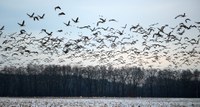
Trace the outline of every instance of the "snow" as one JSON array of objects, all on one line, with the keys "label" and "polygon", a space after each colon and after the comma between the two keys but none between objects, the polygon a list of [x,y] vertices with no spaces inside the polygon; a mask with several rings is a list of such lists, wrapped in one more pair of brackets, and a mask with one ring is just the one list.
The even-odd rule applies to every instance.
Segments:
[{"label": "snow", "polygon": [[4,97],[0,97],[0,107],[200,107],[200,99],[198,98],[80,98],[45,98],[14,98]]}]

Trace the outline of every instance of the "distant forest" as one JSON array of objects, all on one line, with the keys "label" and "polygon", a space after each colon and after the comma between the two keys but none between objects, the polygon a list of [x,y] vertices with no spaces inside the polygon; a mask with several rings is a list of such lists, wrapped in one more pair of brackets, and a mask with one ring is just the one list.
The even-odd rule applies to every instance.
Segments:
[{"label": "distant forest", "polygon": [[199,98],[200,94],[200,71],[196,70],[193,71],[189,70],[179,70],[181,71],[166,69],[162,70],[156,69],[145,69],[136,67],[122,68],[116,68],[104,66],[93,66],[83,67],[64,65],[66,66],[56,65],[32,65],[30,64],[25,67],[4,67],[0,72],[0,96],[3,97],[41,97],[81,97],[79,96],[86,97],[183,97],[187,98],[191,97],[195,98]]}]

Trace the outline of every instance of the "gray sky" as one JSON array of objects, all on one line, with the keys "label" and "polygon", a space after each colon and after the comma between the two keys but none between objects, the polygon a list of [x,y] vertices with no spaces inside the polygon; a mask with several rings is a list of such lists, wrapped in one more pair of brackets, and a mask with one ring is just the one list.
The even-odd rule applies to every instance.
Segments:
[{"label": "gray sky", "polygon": [[[147,27],[151,24],[158,22],[160,26],[166,24],[170,24],[170,26],[174,26],[183,20],[179,19],[174,21],[174,17],[180,14],[186,13],[187,17],[188,17],[193,21],[200,21],[200,5],[199,7],[200,1],[198,0],[69,0],[25,0],[0,0],[0,27],[4,25],[6,33],[17,32],[21,29],[17,23],[21,23],[24,19],[27,25],[23,28],[29,32],[33,32],[37,36],[42,36],[37,34],[44,28],[54,32],[60,29],[64,29],[64,33],[60,34],[61,33],[54,33],[54,35],[68,38],[69,39],[75,39],[77,35],[81,34],[86,35],[89,33],[86,31],[77,31],[77,29],[71,28],[66,28],[63,22],[67,22],[73,18],[79,17],[80,22],[78,26],[91,25],[95,26],[100,17],[110,19],[115,18],[119,23],[110,23],[104,26],[111,26],[116,28],[120,28],[126,24],[130,27],[139,23],[141,26]],[[33,12],[37,15],[41,15],[45,12],[45,16],[44,20],[34,21],[27,16],[26,13],[32,14]],[[65,12],[66,16],[58,16],[58,12]],[[60,6],[61,10],[55,11],[53,7]],[[190,32],[191,35],[196,35],[196,32]],[[63,35],[67,33],[72,33],[69,35]]]},{"label": "gray sky", "polygon": [[[161,23],[173,23],[173,18],[177,15],[182,13],[186,13],[190,18],[195,20],[199,20],[200,13],[198,11],[200,8],[199,6],[200,2],[199,0],[141,0],[110,0],[71,0],[69,1],[63,0],[19,0],[15,1],[11,0],[1,0],[0,7],[0,25],[6,25],[6,30],[15,31],[19,29],[17,23],[23,20],[27,20],[27,26],[29,30],[36,30],[36,31],[40,30],[41,26],[50,29],[57,29],[62,27],[61,23],[79,15],[81,23],[85,24],[95,23],[98,19],[100,14],[104,16],[102,17],[109,18],[114,18],[123,24],[135,24],[140,23],[143,25],[147,25],[158,22]],[[45,20],[38,23],[33,22],[27,17],[26,13],[30,13],[34,12],[37,14],[41,14],[46,13]],[[54,11],[54,7],[59,5],[66,14],[66,16],[62,17],[58,17],[57,12]]]}]

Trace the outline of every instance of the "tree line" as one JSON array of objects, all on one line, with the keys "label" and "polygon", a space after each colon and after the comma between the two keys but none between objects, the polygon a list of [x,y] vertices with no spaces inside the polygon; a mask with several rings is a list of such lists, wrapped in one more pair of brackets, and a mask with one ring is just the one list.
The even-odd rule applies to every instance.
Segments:
[{"label": "tree line", "polygon": [[162,70],[158,69],[145,69],[136,67],[132,67],[126,68],[125,67],[119,68],[114,68],[110,66],[93,66],[83,67],[64,65],[66,66],[56,65],[32,65],[30,64],[26,67],[4,67],[0,72],[0,96],[31,97],[44,96],[65,97],[107,97],[184,97],[188,98],[191,97],[195,98],[199,98],[200,94],[200,71],[196,70],[193,71],[189,70],[174,70],[166,69]]}]

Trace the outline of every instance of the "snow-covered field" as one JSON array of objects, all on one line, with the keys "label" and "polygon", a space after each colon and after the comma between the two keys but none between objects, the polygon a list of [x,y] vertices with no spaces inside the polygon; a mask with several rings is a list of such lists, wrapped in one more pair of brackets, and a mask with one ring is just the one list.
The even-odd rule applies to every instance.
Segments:
[{"label": "snow-covered field", "polygon": [[0,97],[0,107],[200,107],[200,99],[186,98],[4,98]]}]

